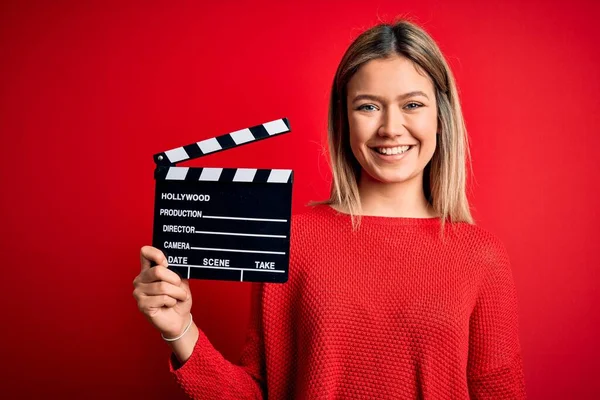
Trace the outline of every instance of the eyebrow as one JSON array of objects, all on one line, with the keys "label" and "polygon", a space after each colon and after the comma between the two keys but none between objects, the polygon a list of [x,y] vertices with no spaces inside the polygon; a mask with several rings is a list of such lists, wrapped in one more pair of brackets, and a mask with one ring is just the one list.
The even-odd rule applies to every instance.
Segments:
[{"label": "eyebrow", "polygon": [[[422,96],[429,100],[429,97],[422,91],[411,91],[398,96],[397,99],[401,100],[412,97]],[[381,102],[384,100],[380,97],[375,95],[365,94],[359,94],[351,101],[354,102],[361,100],[373,100]]]}]

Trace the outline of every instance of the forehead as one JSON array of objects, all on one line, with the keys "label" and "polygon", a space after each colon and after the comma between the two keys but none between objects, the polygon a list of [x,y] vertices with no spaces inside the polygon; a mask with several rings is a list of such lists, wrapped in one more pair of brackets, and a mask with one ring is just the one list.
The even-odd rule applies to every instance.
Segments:
[{"label": "forehead", "polygon": [[394,56],[389,58],[372,60],[362,65],[349,81],[347,89],[348,95],[367,92],[392,98],[404,93],[414,91],[420,90],[428,94],[433,95],[434,89],[430,77],[410,60],[401,56]]}]

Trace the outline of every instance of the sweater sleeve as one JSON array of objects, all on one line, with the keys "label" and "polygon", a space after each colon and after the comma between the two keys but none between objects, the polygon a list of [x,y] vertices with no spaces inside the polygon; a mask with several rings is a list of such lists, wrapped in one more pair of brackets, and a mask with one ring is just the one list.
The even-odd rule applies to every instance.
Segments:
[{"label": "sweater sleeve", "polygon": [[199,330],[199,337],[191,357],[180,367],[172,354],[170,361],[170,369],[176,380],[185,392],[193,399],[262,399],[265,392],[264,384],[265,374],[263,354],[263,343],[261,317],[261,302],[262,284],[253,284],[251,300],[251,315],[244,346],[238,364],[231,363],[223,357],[221,353],[214,348],[202,330]]},{"label": "sweater sleeve", "polygon": [[518,330],[518,301],[508,254],[502,243],[493,237],[482,249],[483,262],[486,270],[470,320],[469,331],[469,352],[467,374],[470,397],[474,399],[509,399],[513,400],[526,398],[524,378]]}]

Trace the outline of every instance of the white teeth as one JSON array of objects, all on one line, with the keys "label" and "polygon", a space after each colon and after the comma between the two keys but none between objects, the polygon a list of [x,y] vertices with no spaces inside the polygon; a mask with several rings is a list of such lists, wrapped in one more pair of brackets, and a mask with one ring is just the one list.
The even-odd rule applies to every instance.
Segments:
[{"label": "white teeth", "polygon": [[405,152],[411,147],[409,146],[397,146],[399,147],[389,148],[376,148],[376,152],[377,151],[382,154],[391,155],[400,154]]}]

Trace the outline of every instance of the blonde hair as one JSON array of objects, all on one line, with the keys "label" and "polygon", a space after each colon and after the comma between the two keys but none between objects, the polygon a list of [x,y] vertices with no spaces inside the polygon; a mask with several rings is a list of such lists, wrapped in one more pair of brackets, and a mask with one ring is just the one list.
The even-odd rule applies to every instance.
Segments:
[{"label": "blonde hair", "polygon": [[471,162],[466,130],[454,77],[443,55],[435,42],[424,30],[413,23],[405,20],[401,20],[393,24],[379,24],[362,33],[348,48],[339,65],[335,75],[331,92],[329,112],[328,141],[333,180],[329,199],[318,203],[342,206],[350,214],[355,228],[360,224],[361,207],[358,186],[361,168],[353,154],[350,146],[346,99],[347,95],[347,84],[360,67],[369,61],[399,55],[411,60],[415,66],[430,77],[434,87],[438,112],[438,142],[433,157],[425,168],[423,185],[426,197],[433,208],[440,216],[443,228],[445,221],[473,223],[466,193],[466,164]]}]

